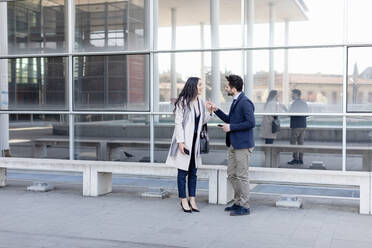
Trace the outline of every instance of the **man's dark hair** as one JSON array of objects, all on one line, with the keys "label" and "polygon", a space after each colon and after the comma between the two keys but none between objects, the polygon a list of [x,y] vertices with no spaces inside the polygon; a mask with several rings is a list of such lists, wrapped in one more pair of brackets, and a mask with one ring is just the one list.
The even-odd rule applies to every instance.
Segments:
[{"label": "man's dark hair", "polygon": [[298,96],[299,97],[301,97],[301,91],[298,89],[294,89],[293,88],[292,93]]},{"label": "man's dark hair", "polygon": [[234,88],[239,92],[241,92],[243,88],[243,83],[244,85],[242,78],[240,76],[236,75],[230,75],[225,77],[226,79],[229,83],[230,88]]}]

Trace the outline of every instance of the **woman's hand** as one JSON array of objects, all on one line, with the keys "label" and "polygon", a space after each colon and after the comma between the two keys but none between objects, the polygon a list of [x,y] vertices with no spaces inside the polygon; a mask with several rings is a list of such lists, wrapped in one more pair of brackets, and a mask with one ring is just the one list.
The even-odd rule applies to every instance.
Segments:
[{"label": "woman's hand", "polygon": [[182,143],[178,143],[178,147],[180,151],[183,155],[186,155],[184,151],[185,147],[184,143],[180,142]]}]

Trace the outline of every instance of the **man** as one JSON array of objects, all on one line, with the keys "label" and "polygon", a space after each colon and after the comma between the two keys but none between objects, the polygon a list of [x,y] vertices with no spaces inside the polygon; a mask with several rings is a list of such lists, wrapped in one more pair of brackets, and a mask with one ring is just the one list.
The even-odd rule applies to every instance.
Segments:
[{"label": "man", "polygon": [[231,216],[238,216],[250,214],[249,199],[249,181],[248,177],[249,159],[254,147],[254,141],[253,128],[255,127],[254,104],[246,97],[242,91],[243,87],[243,80],[238,75],[231,75],[226,77],[227,81],[225,89],[228,94],[234,98],[233,102],[230,108],[229,114],[227,115],[221,110],[216,107],[213,103],[207,101],[207,107],[213,110],[218,117],[227,124],[226,124],[221,127],[226,133],[226,144],[228,148],[228,167],[227,169],[228,179],[231,183],[234,191],[234,202],[232,206],[225,208],[225,211],[229,211]]},{"label": "man", "polygon": [[[290,144],[295,145],[304,145],[304,137],[306,126],[306,116],[291,116],[290,119],[291,136],[290,140]],[[297,89],[292,89],[292,97],[293,101],[289,109],[289,112],[296,112],[303,113],[308,112],[308,104],[301,99],[301,91]],[[293,160],[287,163],[293,165],[298,164],[303,164],[303,153],[295,151],[293,154]]]}]

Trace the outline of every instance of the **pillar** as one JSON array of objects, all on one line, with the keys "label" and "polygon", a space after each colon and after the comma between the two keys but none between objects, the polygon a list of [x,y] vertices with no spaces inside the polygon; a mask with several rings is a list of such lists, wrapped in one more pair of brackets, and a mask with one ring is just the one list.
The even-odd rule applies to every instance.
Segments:
[{"label": "pillar", "polygon": [[[289,103],[289,84],[288,65],[288,49],[285,49],[284,52],[284,62],[283,81],[282,88],[283,100],[283,104],[288,105]],[[289,21],[287,20],[285,20],[285,34],[284,45],[287,46],[288,46],[289,42],[288,38],[289,34]]]},{"label": "pillar", "polygon": [[[221,88],[220,69],[219,52],[215,51],[212,51],[211,58],[211,82],[212,86],[211,99],[216,105],[220,105],[221,95]],[[210,2],[211,14],[210,12],[211,34],[211,42],[212,48],[219,48],[219,20],[220,4],[220,0],[211,0]]]},{"label": "pillar", "polygon": [[[274,46],[275,25],[275,7],[273,3],[269,3],[269,45],[270,47]],[[274,60],[274,50],[270,49],[269,52],[269,90],[274,90],[275,88],[275,79]]]},{"label": "pillar", "polygon": [[[8,59],[0,59],[0,107],[3,111],[8,109]],[[0,34],[1,32],[0,41],[0,54],[8,54],[8,48],[7,15],[7,2],[0,2],[0,14],[2,21],[0,24]],[[1,157],[5,150],[9,150],[9,118],[8,114],[0,114],[0,149],[1,151],[0,155]]]},{"label": "pillar", "polygon": [[[201,80],[204,85],[202,94],[202,98],[205,99],[206,99],[206,86],[205,73],[204,69],[205,65],[204,59],[205,61],[205,56],[204,52],[201,52],[201,59],[200,76]],[[204,24],[202,21],[200,24],[200,48],[203,49],[205,48],[204,39]]]},{"label": "pillar", "polygon": [[[171,101],[176,99],[177,97],[177,87],[176,68],[176,55],[175,53],[171,53],[171,97],[170,95]],[[171,48],[172,50],[176,49],[176,9],[172,7],[171,12]]]},{"label": "pillar", "polygon": [[[246,66],[245,87],[245,93],[248,97],[249,98],[253,100],[253,87],[254,83],[253,70],[253,51],[251,50],[247,50],[246,55]],[[252,47],[253,45],[253,31],[254,25],[255,11],[254,7],[255,5],[255,1],[253,0],[246,0],[246,5],[245,3],[247,16],[246,23],[247,21],[246,30],[246,35],[247,35],[246,39],[247,43],[246,46],[248,47]]]}]

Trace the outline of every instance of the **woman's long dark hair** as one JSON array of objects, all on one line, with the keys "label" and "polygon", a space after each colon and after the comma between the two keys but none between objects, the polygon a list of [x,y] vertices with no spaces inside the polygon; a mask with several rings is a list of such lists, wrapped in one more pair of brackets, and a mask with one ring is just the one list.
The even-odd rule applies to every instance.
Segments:
[{"label": "woman's long dark hair", "polygon": [[190,106],[190,102],[196,97],[198,93],[197,87],[198,81],[199,83],[200,78],[196,77],[189,77],[186,82],[184,86],[175,103],[175,106],[174,111],[175,111],[178,104],[179,104],[183,107],[181,108],[185,108],[185,104],[188,108]]},{"label": "woman's long dark hair", "polygon": [[265,104],[264,107],[265,110],[267,106],[270,101],[271,101],[277,96],[278,92],[277,90],[272,90],[270,91]]}]

